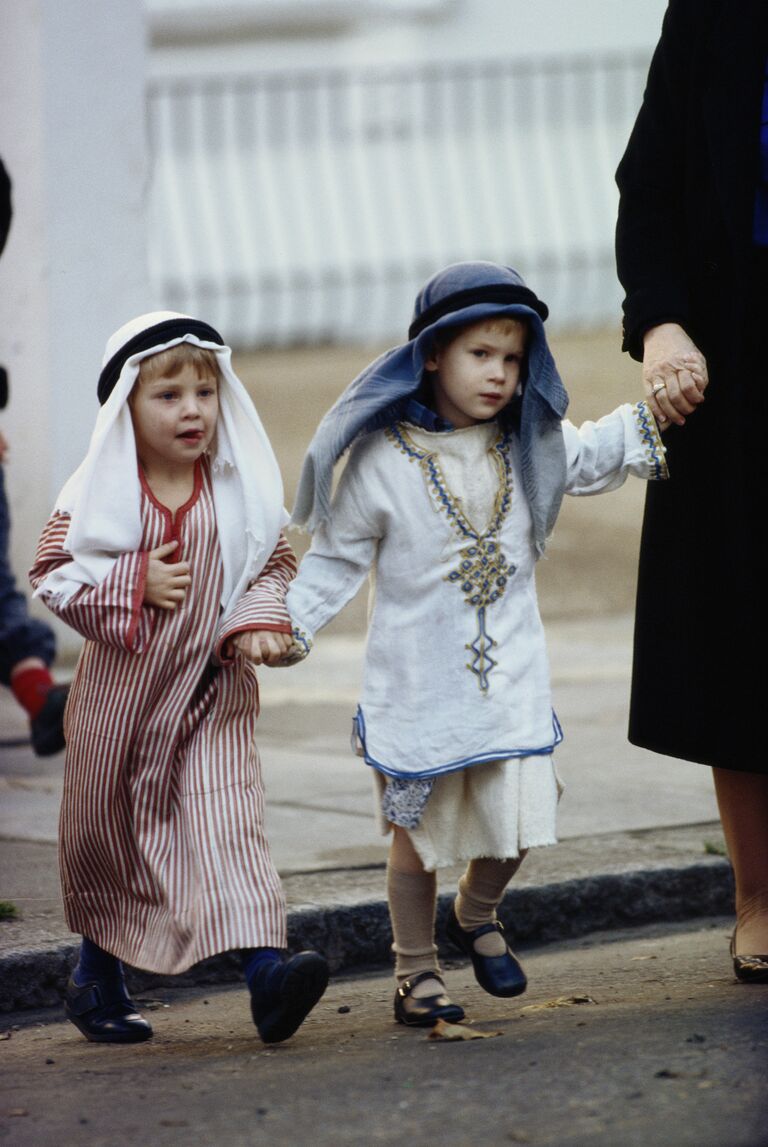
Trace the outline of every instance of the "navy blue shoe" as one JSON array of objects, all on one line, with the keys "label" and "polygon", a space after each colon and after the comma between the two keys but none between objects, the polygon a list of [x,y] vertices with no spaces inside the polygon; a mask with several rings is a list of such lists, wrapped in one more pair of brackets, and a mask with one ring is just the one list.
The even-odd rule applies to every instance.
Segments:
[{"label": "navy blue shoe", "polygon": [[476,929],[468,931],[461,928],[455,912],[455,906],[452,905],[447,918],[445,931],[448,938],[456,947],[471,959],[476,980],[483,989],[493,996],[505,998],[517,996],[525,991],[527,986],[527,979],[519,962],[508,946],[505,953],[499,956],[484,956],[475,951],[474,941],[481,936],[495,931],[504,936],[504,930],[500,921],[483,925]]},{"label": "navy blue shoe", "polygon": [[65,994],[65,1015],[89,1041],[108,1043],[132,1043],[145,1041],[153,1035],[153,1030],[149,1023],[141,1017],[126,992],[121,976],[78,985],[70,977]]},{"label": "navy blue shoe", "polygon": [[327,986],[329,975],[328,963],[320,954],[312,951],[304,951],[288,959],[264,964],[255,971],[250,986],[252,1016],[262,1041],[266,1043],[282,1042],[292,1036],[322,996]]}]

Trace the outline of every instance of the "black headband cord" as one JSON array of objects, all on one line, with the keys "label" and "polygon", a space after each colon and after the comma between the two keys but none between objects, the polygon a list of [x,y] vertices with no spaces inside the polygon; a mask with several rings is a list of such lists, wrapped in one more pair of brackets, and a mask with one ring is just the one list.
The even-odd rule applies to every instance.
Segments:
[{"label": "black headband cord", "polygon": [[120,348],[105,365],[101,372],[98,383],[97,392],[100,404],[104,405],[117,382],[123,367],[128,359],[136,354],[171,341],[175,338],[180,338],[187,334],[194,335],[202,341],[225,345],[222,337],[214,328],[199,320],[181,317],[163,321],[145,329],[131,339]]},{"label": "black headband cord", "polygon": [[426,308],[411,324],[408,335],[410,341],[442,317],[479,303],[496,303],[528,306],[545,321],[549,312],[548,308],[528,287],[512,284],[492,284],[483,286],[461,290],[448,295]]}]

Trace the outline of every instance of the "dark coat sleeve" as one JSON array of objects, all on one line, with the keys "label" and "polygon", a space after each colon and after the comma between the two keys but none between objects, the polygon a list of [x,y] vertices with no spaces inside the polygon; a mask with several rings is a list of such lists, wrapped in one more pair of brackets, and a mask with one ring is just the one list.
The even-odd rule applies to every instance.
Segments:
[{"label": "dark coat sleeve", "polygon": [[701,19],[705,0],[670,0],[663,24],[661,37],[652,60],[643,102],[616,176],[620,197],[616,237],[617,273],[626,293],[624,304],[624,349],[640,361],[643,353],[642,338],[645,331],[662,321],[675,321],[686,327],[690,316],[685,230],[686,160],[690,100],[696,88],[692,75],[696,21]]}]

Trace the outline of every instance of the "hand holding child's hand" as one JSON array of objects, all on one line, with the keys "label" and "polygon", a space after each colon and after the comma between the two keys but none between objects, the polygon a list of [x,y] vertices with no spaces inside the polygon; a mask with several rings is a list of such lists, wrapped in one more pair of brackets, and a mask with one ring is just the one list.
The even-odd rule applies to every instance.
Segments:
[{"label": "hand holding child's hand", "polygon": [[704,400],[704,392],[709,382],[706,360],[682,327],[675,323],[661,323],[647,331],[644,338],[643,382],[648,403],[654,416],[663,429],[672,422],[681,427],[687,418]]},{"label": "hand holding child's hand", "polygon": [[286,633],[264,630],[253,630],[242,632],[235,635],[228,641],[225,647],[226,655],[233,656],[236,649],[241,651],[248,660],[257,665],[263,664],[270,665],[277,664],[288,652],[292,646],[292,636]]},{"label": "hand holding child's hand", "polygon": [[178,546],[178,541],[171,541],[150,551],[143,600],[145,604],[168,610],[175,610],[184,602],[188,587],[191,583],[190,568],[188,562],[168,563],[162,560],[171,554]]}]

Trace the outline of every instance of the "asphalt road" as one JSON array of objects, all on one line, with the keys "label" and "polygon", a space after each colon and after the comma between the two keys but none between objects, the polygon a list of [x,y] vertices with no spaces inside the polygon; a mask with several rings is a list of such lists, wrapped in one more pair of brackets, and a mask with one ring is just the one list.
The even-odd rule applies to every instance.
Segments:
[{"label": "asphalt road", "polygon": [[[391,1019],[392,984],[388,973],[333,981],[322,1002],[292,1041],[271,1048],[261,1045],[251,1024],[244,989],[164,991],[144,1006],[157,1031],[153,1042],[130,1049],[91,1045],[49,1011],[4,1017],[1,1048],[0,1141],[18,1147],[122,1147],[129,1144],[243,1147],[258,1144],[368,1145],[379,1144],[447,1145],[520,1144],[543,1147],[767,1147],[768,1138],[768,988],[736,984],[729,970],[726,921],[716,920],[689,929],[668,927],[598,935],[524,954],[531,985],[525,997],[507,1002],[482,994],[465,967],[448,970],[449,991],[464,1004],[473,1027],[499,1036],[458,1043],[429,1040],[424,1031],[396,1026]],[[592,1001],[547,1008],[552,1001],[587,996]]]}]

